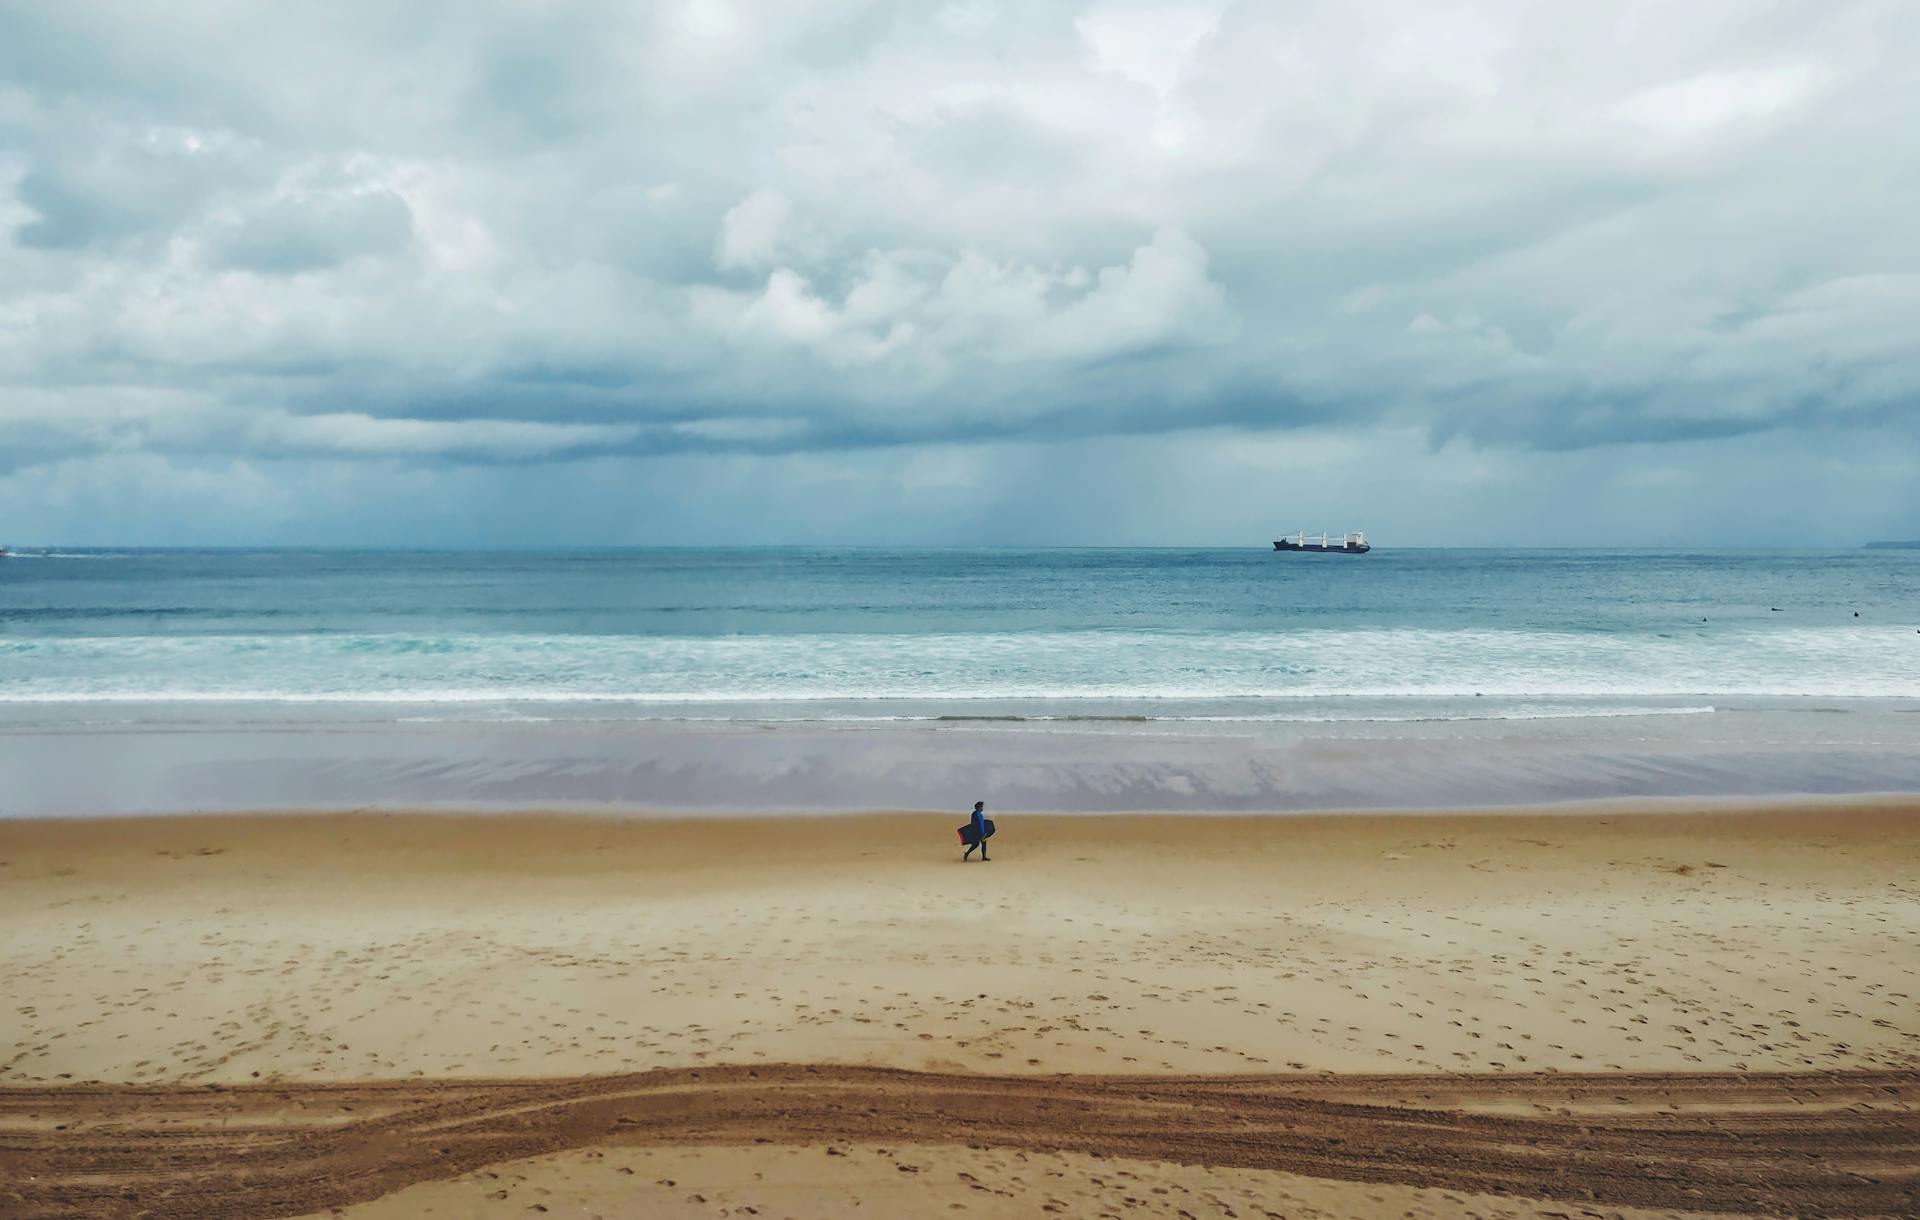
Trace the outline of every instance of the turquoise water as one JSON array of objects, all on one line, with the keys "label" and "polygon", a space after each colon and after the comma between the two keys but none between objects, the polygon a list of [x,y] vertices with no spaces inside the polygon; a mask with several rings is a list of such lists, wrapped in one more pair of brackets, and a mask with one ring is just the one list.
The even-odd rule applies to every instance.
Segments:
[{"label": "turquoise water", "polygon": [[1392,550],[1360,557],[1283,555],[1261,550],[663,550],[478,553],[318,550],[60,550],[0,559],[0,698],[12,722],[205,716],[228,704],[320,719],[604,719],[883,720],[955,717],[1130,718],[1205,723],[1689,714],[1729,698],[1920,699],[1920,553],[1876,551],[1686,551]]}]

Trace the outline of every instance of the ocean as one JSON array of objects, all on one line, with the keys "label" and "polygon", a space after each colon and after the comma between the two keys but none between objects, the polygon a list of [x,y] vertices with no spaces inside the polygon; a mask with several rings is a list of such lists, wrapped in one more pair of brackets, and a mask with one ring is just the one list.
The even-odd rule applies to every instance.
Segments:
[{"label": "ocean", "polygon": [[1382,550],[1363,557],[1290,555],[1251,550],[640,550],[512,554],[388,551],[87,549],[32,553],[0,563],[0,699],[68,719],[94,704],[162,706],[237,701],[297,706],[322,719],[341,703],[407,717],[428,706],[445,715],[549,714],[556,704],[593,717],[743,716],[1106,715],[1187,718],[1390,715],[1404,700],[1423,718],[1622,711],[1622,700],[1695,701],[1725,696],[1920,698],[1920,554],[1892,552],[1666,552]]},{"label": "ocean", "polygon": [[[1719,740],[1734,716],[1749,743],[1913,753],[1920,688],[1920,553],[1877,551],[1376,550],[1365,557],[1281,554],[1254,549],[711,549],[555,550],[529,553],[300,549],[53,549],[0,559],[0,730],[10,735],[82,734],[174,734],[172,750],[194,753],[180,732],[561,725],[628,749],[652,727],[740,726],[844,735],[863,726],[1113,736],[1140,743],[1175,738],[1276,749],[1318,740],[1565,739]],[[1905,772],[1865,769],[1859,783],[1905,782]],[[416,783],[407,799],[428,800],[437,790]],[[1271,790],[1256,783],[1237,807]]]}]

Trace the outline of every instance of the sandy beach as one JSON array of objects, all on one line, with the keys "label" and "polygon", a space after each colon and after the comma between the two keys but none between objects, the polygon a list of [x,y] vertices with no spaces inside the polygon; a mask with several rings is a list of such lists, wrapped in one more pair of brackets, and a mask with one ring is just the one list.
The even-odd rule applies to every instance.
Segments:
[{"label": "sandy beach", "polygon": [[[286,815],[0,821],[0,1155],[14,1164],[0,1193],[6,1215],[627,1215],[834,1215],[862,1200],[876,1214],[1579,1214],[1579,1208],[1899,1215],[1920,1208],[1920,805],[1893,799],[1798,808],[1272,817],[1001,814],[992,863],[960,864],[951,815],[650,819],[522,815]],[[126,1137],[207,1134],[249,1131],[193,1172]],[[303,1157],[325,1155],[357,1172],[317,1174]]]},{"label": "sandy beach", "polygon": [[1920,0],[1652,4],[1115,2],[135,3],[0,0],[0,1220],[1143,1220],[1920,1218],[1920,228]]}]

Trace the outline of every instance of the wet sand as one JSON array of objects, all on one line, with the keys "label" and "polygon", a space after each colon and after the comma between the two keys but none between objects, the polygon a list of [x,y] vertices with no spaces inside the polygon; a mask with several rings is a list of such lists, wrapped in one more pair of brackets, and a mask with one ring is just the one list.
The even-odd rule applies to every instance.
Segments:
[{"label": "wet sand", "polygon": [[1829,797],[1920,791],[1920,700],[1802,701],[1789,706],[1751,702],[1638,715],[1458,720],[1459,708],[1383,706],[1374,710],[1403,719],[1289,723],[1002,722],[872,723],[556,719],[496,724],[438,717],[461,709],[418,708],[423,723],[294,720],[314,709],[190,705],[207,719],[166,721],[182,708],[106,705],[129,723],[46,726],[15,718],[46,713],[35,705],[0,706],[0,817],[168,814],[178,812],[409,810],[694,813],[932,810],[984,798],[992,808],[1089,812],[1238,812],[1515,808],[1591,800]]},{"label": "wet sand", "polygon": [[[1920,804],[1884,801],[1804,810],[1309,817],[1050,817],[1000,812],[992,864],[959,864],[951,814],[652,820],[547,816],[301,815],[0,822],[0,1158],[44,1157],[30,1214],[83,1215],[104,1180],[132,1214],[275,1215],[352,1204],[382,1217],[410,1195],[441,1215],[626,1214],[643,1205],[666,1214],[830,1214],[857,1199],[973,1214],[1096,1213],[1132,1195],[1144,1214],[1225,1214],[1192,1191],[1293,1198],[1278,1214],[1489,1213],[1479,1194],[1528,1215],[1555,1199],[1694,1211],[1912,1212],[1920,1002]],[[194,1212],[150,1141],[106,1140],[89,1171],[77,1132],[179,1107],[178,1136],[269,1085],[284,1099],[249,1118],[283,1176],[250,1175]],[[357,1195],[313,1194],[335,1170],[313,1132],[285,1141],[344,1082],[380,1082],[401,1100],[355,1143]],[[642,1076],[647,1132],[622,1131],[604,1077],[724,1066],[729,1088]],[[1159,1109],[1090,1122],[1077,1089]],[[1250,1096],[1215,1113],[1196,1101],[1218,1075],[1240,1079]],[[483,1118],[423,1128],[417,1108],[458,1101]],[[978,1087],[1008,1091],[972,1125],[949,1121]],[[501,1133],[500,1081],[531,1089]],[[1531,1147],[1529,1168],[1492,1169],[1497,1148]],[[854,1068],[932,1073],[899,1089]],[[1659,1155],[1725,1170],[1653,1173]],[[1500,1133],[1493,1120],[1561,1125]],[[376,1121],[341,1111],[326,1130]],[[493,1102],[443,1092],[472,1084]]]}]

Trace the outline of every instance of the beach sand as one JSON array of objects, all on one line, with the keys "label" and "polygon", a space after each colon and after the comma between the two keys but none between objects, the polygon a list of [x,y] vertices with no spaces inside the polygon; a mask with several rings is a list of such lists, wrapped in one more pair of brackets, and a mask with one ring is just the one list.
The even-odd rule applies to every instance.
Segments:
[{"label": "beach sand", "polygon": [[[1563,1205],[1464,1191],[1330,1181],[1281,1172],[1180,1165],[1144,1160],[941,1146],[844,1145],[779,1148],[607,1150],[560,1155],[407,1189],[343,1213],[355,1220],[410,1220],[422,1216],[526,1216],[536,1204],[554,1215],[679,1217],[746,1216],[839,1216],[851,1213],[890,1216],[1044,1217],[1147,1216],[1346,1217],[1534,1217],[1567,1213]],[[604,1182],[624,1177],[626,1208],[608,1207]],[[1627,1217],[1699,1214],[1610,1207],[1605,1215]]]},{"label": "beach sand", "polygon": [[[0,822],[0,1155],[14,1161],[4,1215],[502,1215],[831,1215],[862,1201],[873,1214],[1418,1214],[1580,1214],[1580,1207],[1900,1214],[1920,1206],[1920,804],[1889,800],[1798,809],[1264,817],[1052,817],[998,811],[992,863],[959,863],[954,814],[659,820],[517,815],[284,815]],[[236,1105],[260,1125],[310,1129],[306,1152],[362,1164],[355,1176],[320,1170],[242,1140],[194,1169],[157,1167],[149,1144],[80,1137],[150,1122],[175,1134],[228,1129]],[[585,1081],[660,1069],[700,1070],[666,1088]],[[1203,1122],[1221,1075],[1254,1089]],[[1739,1152],[1685,1141],[1747,1123]],[[382,1101],[338,1100],[343,1082],[380,1082]],[[420,1155],[377,1166],[405,1126]],[[255,1166],[216,1197],[203,1184],[242,1162]],[[1382,1132],[1412,1122],[1424,1134],[1404,1146]],[[993,1082],[991,1106],[953,1080]]]}]

